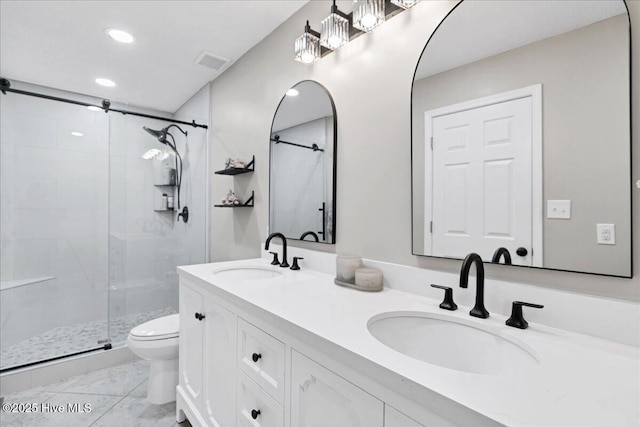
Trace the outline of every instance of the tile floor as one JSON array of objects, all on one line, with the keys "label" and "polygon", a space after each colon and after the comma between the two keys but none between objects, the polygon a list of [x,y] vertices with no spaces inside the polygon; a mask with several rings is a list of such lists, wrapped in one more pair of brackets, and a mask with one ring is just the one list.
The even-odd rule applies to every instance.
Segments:
[{"label": "tile floor", "polygon": [[[175,402],[163,405],[152,405],[146,401],[146,391],[149,362],[141,360],[76,376],[57,382],[30,389],[4,397],[4,405],[15,403],[34,403],[38,413],[9,413],[2,410],[0,414],[0,426],[56,427],[61,426],[86,427],[110,427],[114,426],[131,427],[191,427],[188,421],[177,425],[175,418]],[[79,404],[79,409],[87,404],[91,411],[79,412],[71,412],[66,409],[75,403]],[[53,408],[61,406],[65,408],[64,412],[53,412]],[[48,412],[42,410],[50,408]]]}]

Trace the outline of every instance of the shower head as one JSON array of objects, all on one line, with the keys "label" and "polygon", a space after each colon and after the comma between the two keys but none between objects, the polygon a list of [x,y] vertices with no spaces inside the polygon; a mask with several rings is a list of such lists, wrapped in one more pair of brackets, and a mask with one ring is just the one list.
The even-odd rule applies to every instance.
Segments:
[{"label": "shower head", "polygon": [[166,137],[168,132],[167,129],[169,128],[164,128],[160,130],[157,130],[151,129],[143,125],[143,129],[151,135],[158,139],[158,141],[164,144],[166,144]]},{"label": "shower head", "polygon": [[[162,129],[158,130],[151,129],[143,125],[143,129],[153,136],[158,139],[158,141],[164,144],[172,146],[167,141],[167,134],[173,139],[173,135],[167,131],[172,127],[177,128],[180,132],[186,136],[189,134],[177,125],[172,124]],[[175,147],[173,147],[175,151]],[[174,143],[175,146],[175,140]]]}]

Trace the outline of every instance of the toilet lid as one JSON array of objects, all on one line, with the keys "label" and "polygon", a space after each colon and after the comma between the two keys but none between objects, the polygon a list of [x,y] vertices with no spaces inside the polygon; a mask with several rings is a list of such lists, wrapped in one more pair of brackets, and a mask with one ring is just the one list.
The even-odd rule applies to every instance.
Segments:
[{"label": "toilet lid", "polygon": [[151,339],[165,339],[179,336],[179,314],[174,314],[149,321],[133,328],[130,333],[132,337],[143,340],[144,339],[150,340]]}]

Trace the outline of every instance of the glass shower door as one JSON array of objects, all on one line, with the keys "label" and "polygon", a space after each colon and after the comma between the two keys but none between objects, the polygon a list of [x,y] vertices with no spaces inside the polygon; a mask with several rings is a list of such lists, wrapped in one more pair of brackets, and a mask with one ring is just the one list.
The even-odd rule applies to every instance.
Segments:
[{"label": "glass shower door", "polygon": [[109,115],[89,110],[85,107],[11,93],[0,95],[1,200],[0,255],[0,369],[5,370],[101,347],[107,342],[108,289]]},{"label": "glass shower door", "polygon": [[[185,137],[177,128],[170,128],[183,162],[182,180],[179,200],[176,182],[180,171],[169,172],[176,167],[176,158],[172,150],[144,130],[143,125],[156,131],[170,126],[171,122],[129,115],[113,115],[110,124],[110,169],[109,294],[110,335],[114,346],[123,345],[130,330],[141,323],[178,312],[178,281],[176,266],[206,262],[206,190],[207,132],[203,129],[180,125],[189,134]],[[188,206],[189,218],[187,223],[177,217],[184,206]],[[208,103],[200,112],[205,118],[195,117],[198,122],[207,122]],[[173,197],[173,208],[162,199]]]}]

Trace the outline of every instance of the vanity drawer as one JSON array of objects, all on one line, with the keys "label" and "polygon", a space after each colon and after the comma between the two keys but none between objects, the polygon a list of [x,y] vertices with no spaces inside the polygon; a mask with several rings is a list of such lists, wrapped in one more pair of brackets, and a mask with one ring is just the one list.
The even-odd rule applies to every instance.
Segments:
[{"label": "vanity drawer", "polygon": [[260,386],[280,404],[284,404],[285,344],[245,321],[238,318],[238,368]]},{"label": "vanity drawer", "polygon": [[252,380],[246,376],[243,372],[238,371],[237,414],[237,427],[284,427],[284,411],[282,406],[271,397]]}]

